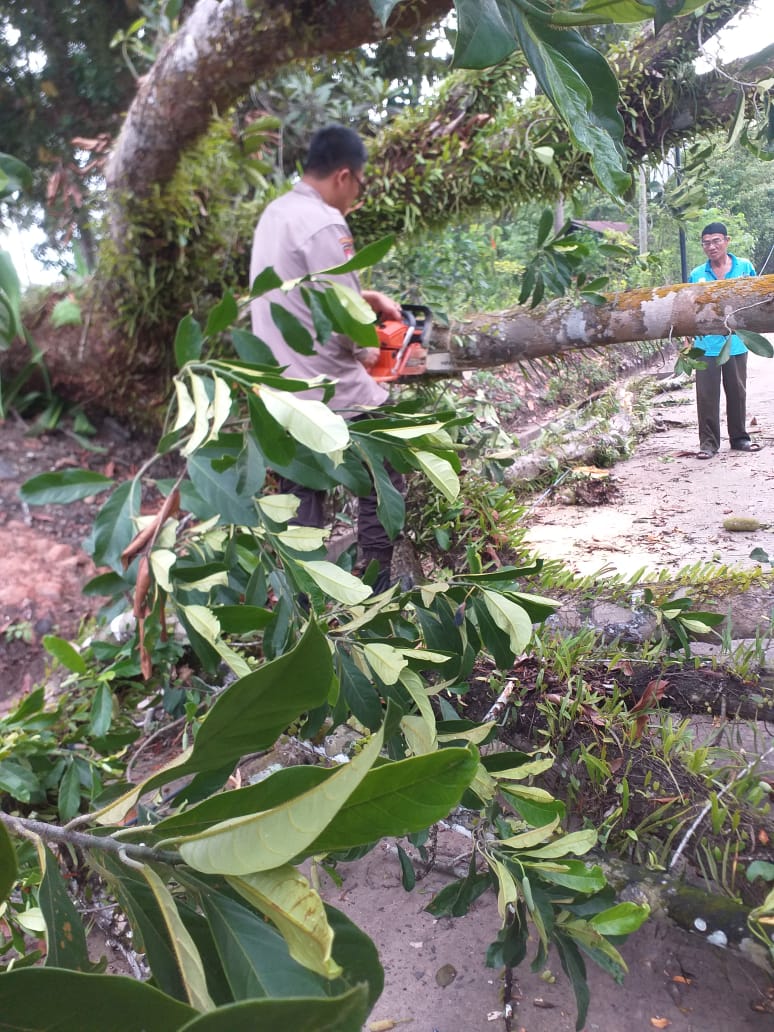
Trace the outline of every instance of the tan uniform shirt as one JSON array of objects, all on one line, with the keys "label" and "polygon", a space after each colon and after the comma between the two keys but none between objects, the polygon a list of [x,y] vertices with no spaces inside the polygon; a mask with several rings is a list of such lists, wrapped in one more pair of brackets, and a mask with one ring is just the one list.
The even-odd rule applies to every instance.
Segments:
[{"label": "tan uniform shirt", "polygon": [[[382,405],[389,393],[372,378],[356,356],[360,348],[343,334],[333,334],[322,346],[317,339],[311,315],[297,288],[287,293],[276,290],[252,300],[251,311],[253,333],[267,344],[289,377],[306,379],[321,375],[337,381],[334,396],[329,403],[331,408],[348,417],[363,409]],[[254,233],[250,271],[250,283],[268,266],[273,267],[283,281],[343,264],[354,252],[352,237],[344,217],[338,210],[327,204],[313,187],[302,181],[287,193],[270,203],[264,211]],[[274,323],[270,310],[271,301],[280,304],[292,313],[309,331],[317,343],[314,355],[302,355],[289,346]],[[335,277],[339,281],[360,293],[359,281],[355,272]],[[303,396],[321,398],[322,390],[305,391]]]}]

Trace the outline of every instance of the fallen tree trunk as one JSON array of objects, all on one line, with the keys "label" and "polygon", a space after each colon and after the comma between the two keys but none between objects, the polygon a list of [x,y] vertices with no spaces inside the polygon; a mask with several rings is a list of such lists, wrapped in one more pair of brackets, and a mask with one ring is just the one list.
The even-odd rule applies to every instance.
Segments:
[{"label": "fallen tree trunk", "polygon": [[611,296],[605,304],[597,306],[561,298],[537,309],[516,308],[498,313],[477,315],[463,322],[454,322],[448,327],[434,327],[430,346],[442,354],[431,354],[427,371],[432,375],[448,375],[467,369],[478,369],[555,356],[569,350],[595,348],[641,340],[658,340],[709,334],[726,334],[739,328],[760,333],[774,332],[774,275],[705,283],[670,285],[658,288],[629,290]]}]

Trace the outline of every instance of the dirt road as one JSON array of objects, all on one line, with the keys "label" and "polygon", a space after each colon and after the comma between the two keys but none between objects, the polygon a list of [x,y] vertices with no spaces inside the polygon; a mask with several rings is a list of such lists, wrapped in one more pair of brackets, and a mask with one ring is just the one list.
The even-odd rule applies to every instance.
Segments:
[{"label": "dirt road", "polygon": [[[748,425],[752,439],[764,447],[757,453],[732,452],[724,438],[719,454],[707,462],[695,458],[698,445],[693,387],[671,391],[654,400],[653,413],[664,429],[640,442],[631,458],[616,465],[611,475],[621,494],[615,502],[597,507],[561,504],[561,491],[553,492],[532,511],[527,541],[543,557],[565,559],[578,573],[589,574],[607,565],[622,573],[633,573],[641,567],[674,569],[699,561],[753,566],[748,554],[758,546],[774,557],[774,361],[750,355],[748,381]],[[773,527],[748,533],[724,531],[723,520],[732,515],[749,516]],[[725,412],[721,402],[721,426],[725,428]]]}]

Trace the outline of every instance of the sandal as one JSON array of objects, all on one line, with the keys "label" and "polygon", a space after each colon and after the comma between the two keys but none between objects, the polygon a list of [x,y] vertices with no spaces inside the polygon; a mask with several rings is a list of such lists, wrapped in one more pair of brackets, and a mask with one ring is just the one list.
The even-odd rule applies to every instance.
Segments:
[{"label": "sandal", "polygon": [[746,452],[758,452],[762,450],[762,446],[759,442],[745,441],[735,445],[731,445],[731,450]]},{"label": "sandal", "polygon": [[717,453],[714,451],[709,451],[702,449],[696,453],[696,458],[700,460],[708,460],[714,457]]}]

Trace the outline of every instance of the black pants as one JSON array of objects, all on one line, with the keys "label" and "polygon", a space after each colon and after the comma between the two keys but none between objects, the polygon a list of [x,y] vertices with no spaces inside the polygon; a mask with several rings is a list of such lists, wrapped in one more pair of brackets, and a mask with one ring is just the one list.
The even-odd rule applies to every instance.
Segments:
[{"label": "black pants", "polygon": [[746,387],[747,353],[732,356],[722,365],[718,365],[715,357],[704,357],[707,368],[696,372],[696,396],[700,449],[711,453],[720,450],[720,395],[721,381],[725,396],[728,437],[731,447],[751,440],[746,428]]},{"label": "black pants", "polygon": [[[387,566],[392,558],[394,543],[379,520],[377,514],[377,495],[375,487],[372,482],[371,494],[358,498],[357,538],[359,551],[366,562],[376,559],[380,566]],[[299,485],[285,478],[280,478],[280,488],[283,493],[293,494],[300,499],[300,505],[295,516],[291,522],[297,525],[322,528],[326,526],[325,511],[326,492]],[[392,484],[401,494],[405,489],[405,478],[386,463],[385,467]]]}]

